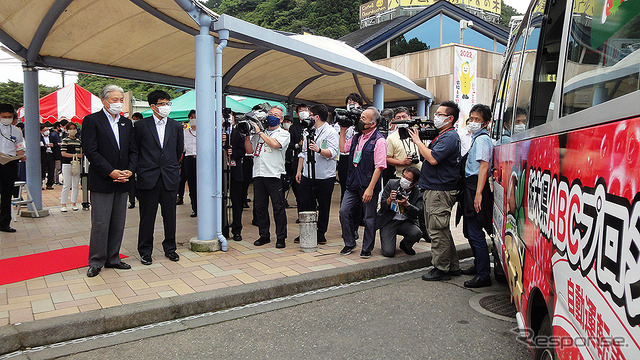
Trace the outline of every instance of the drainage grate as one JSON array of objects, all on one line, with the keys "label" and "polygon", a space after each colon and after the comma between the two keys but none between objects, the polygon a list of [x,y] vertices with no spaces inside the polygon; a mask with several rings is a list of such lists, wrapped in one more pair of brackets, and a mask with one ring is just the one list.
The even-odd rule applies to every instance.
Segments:
[{"label": "drainage grate", "polygon": [[511,301],[510,294],[492,294],[494,295],[483,296],[479,301],[479,305],[484,309],[494,314],[510,318],[514,318],[516,314],[516,307]]}]

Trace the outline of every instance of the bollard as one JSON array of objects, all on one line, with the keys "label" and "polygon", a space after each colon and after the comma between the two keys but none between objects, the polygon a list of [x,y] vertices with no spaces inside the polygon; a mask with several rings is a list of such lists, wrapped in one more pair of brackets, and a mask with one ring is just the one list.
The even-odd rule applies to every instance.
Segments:
[{"label": "bollard", "polygon": [[312,252],[316,251],[317,247],[317,216],[315,211],[307,211],[299,213],[300,225],[300,243],[301,251],[306,252]]}]

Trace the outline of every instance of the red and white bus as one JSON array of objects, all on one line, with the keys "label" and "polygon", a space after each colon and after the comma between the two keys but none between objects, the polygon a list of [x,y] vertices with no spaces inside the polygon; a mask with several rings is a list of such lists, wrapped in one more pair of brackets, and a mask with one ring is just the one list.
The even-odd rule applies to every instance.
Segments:
[{"label": "red and white bus", "polygon": [[494,207],[493,212],[497,269],[505,272],[517,310],[518,325],[538,359],[640,359],[640,5],[640,0],[533,0],[513,38],[506,55],[499,85],[493,102],[494,122],[492,133],[496,143],[494,163]]}]

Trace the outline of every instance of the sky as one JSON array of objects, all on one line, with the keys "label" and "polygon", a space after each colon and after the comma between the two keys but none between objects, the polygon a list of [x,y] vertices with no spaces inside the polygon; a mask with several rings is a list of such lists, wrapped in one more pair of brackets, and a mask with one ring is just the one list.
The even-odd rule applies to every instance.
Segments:
[{"label": "sky", "polygon": [[[0,82],[6,82],[10,80],[22,83],[24,81],[21,61],[14,58],[5,51],[0,51]],[[47,70],[43,71],[39,71],[39,83],[43,85],[62,87],[62,77],[60,71],[54,70]],[[525,12],[529,4],[530,0],[504,0],[505,3],[515,8],[518,12],[523,13]],[[67,72],[65,74],[65,85],[75,82],[77,78],[77,73]]]}]

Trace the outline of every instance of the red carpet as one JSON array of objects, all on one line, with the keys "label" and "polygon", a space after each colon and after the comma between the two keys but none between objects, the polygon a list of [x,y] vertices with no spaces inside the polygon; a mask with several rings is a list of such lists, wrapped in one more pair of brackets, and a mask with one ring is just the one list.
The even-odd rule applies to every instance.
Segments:
[{"label": "red carpet", "polygon": [[[88,261],[89,245],[84,245],[40,253],[0,260],[0,285],[17,282],[34,278],[88,266]],[[120,254],[120,259],[128,257]]]}]

